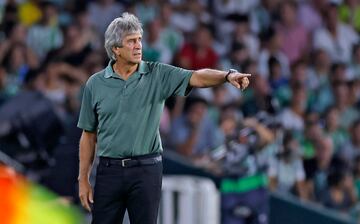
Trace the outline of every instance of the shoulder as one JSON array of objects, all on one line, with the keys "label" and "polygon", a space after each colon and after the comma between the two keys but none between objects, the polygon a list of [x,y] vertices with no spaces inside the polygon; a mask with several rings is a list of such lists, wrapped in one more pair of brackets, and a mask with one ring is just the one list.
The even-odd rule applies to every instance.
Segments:
[{"label": "shoulder", "polygon": [[168,64],[166,64],[159,62],[142,61],[144,62],[144,69],[151,73],[161,73],[165,72],[170,69],[174,68],[176,67]]},{"label": "shoulder", "polygon": [[86,86],[90,88],[102,79],[104,78],[105,70],[106,69],[104,69],[100,71],[95,73],[89,77],[86,83]]}]

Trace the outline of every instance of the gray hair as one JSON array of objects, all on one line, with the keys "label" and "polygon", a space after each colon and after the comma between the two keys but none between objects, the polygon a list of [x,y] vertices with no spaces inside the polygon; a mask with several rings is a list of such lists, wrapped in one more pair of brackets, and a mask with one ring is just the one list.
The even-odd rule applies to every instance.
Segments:
[{"label": "gray hair", "polygon": [[104,46],[106,50],[107,54],[110,59],[116,60],[115,54],[112,50],[113,47],[122,47],[122,42],[124,37],[130,34],[136,33],[139,32],[143,34],[142,24],[141,23],[137,17],[132,14],[125,12],[121,15],[121,16],[113,20],[109,25],[106,30],[105,35],[105,39]]}]

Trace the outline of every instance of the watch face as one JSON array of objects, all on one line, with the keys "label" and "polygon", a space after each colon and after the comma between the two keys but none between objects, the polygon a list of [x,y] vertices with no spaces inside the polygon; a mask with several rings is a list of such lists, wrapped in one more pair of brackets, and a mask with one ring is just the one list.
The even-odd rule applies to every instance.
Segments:
[{"label": "watch face", "polygon": [[237,70],[233,69],[229,69],[229,73],[234,73],[239,72]]}]

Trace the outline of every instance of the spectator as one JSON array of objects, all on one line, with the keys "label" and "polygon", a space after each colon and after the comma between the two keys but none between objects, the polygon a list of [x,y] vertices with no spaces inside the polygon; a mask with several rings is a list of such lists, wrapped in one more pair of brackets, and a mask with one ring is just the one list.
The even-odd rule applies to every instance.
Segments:
[{"label": "spectator", "polygon": [[174,56],[181,48],[183,44],[184,40],[184,38],[181,32],[180,32],[172,26],[171,21],[173,17],[173,9],[172,5],[168,3],[164,3],[161,7],[160,21],[162,29],[161,28],[160,38],[161,40],[167,47],[171,52],[172,56]]},{"label": "spectator", "polygon": [[316,154],[316,145],[321,138],[324,138],[322,126],[321,128],[319,120],[311,121],[308,120],[305,124],[305,128],[304,133],[296,133],[299,135],[301,146],[302,151],[302,155],[304,159],[312,159]]},{"label": "spectator", "polygon": [[162,41],[160,38],[161,38],[161,33],[162,29],[160,20],[156,19],[151,21],[150,21],[147,26],[147,34],[143,43],[144,48],[143,53],[144,60],[151,61],[157,61],[165,63],[170,63],[172,62],[172,58],[173,56],[171,52],[167,47]]},{"label": "spectator", "polygon": [[340,157],[349,162],[351,163],[352,165],[355,158],[360,155],[360,120],[356,120],[351,126],[349,131],[350,137],[350,139],[345,143],[339,152]]},{"label": "spectator", "polygon": [[335,100],[334,105],[339,111],[339,115],[340,123],[341,127],[346,128],[348,128],[355,120],[359,118],[359,111],[354,108],[354,105],[351,105],[350,103],[351,98],[350,97],[350,91],[347,83],[345,82],[341,82],[341,81],[333,84],[333,88],[334,96]]},{"label": "spectator", "polygon": [[349,63],[351,59],[352,49],[353,45],[359,41],[359,37],[353,28],[349,26],[344,24],[338,20],[337,11],[337,6],[332,3],[329,3],[324,11],[324,20],[325,26],[315,31],[314,34],[313,45],[315,49],[324,49],[330,56],[333,62],[338,62]]},{"label": "spectator", "polygon": [[203,99],[196,97],[194,98],[190,98],[186,101],[185,108],[185,114],[174,120],[171,131],[170,137],[171,141],[175,148],[178,153],[184,156],[191,157],[199,157],[206,155],[209,151],[217,146],[215,141],[216,137],[216,129],[214,125],[211,121],[207,116],[207,102]]},{"label": "spectator", "polygon": [[[242,16],[238,16],[236,20],[235,21],[234,34],[233,32],[234,37],[232,38],[233,40],[233,45],[238,43],[244,45],[249,53],[249,57],[253,60],[256,60],[258,56],[259,52],[259,41],[257,37],[251,33],[250,28],[250,24],[249,18],[246,14]],[[233,47],[229,50],[232,51]]]},{"label": "spectator", "polygon": [[59,27],[58,21],[58,10],[54,4],[46,1],[42,3],[42,11],[43,15],[39,23],[35,25],[30,27],[27,36],[27,42],[28,46],[32,49],[41,61],[44,60],[48,52],[53,49],[59,48],[63,43],[63,36],[62,32]]},{"label": "spectator", "polygon": [[298,10],[298,18],[301,24],[307,29],[309,33],[313,33],[316,30],[321,27],[322,23],[322,18],[321,13],[322,11],[325,7],[328,1],[329,0],[303,0],[305,1],[301,1]]},{"label": "spectator", "polygon": [[270,114],[275,114],[277,111],[277,104],[271,94],[271,89],[268,82],[266,81],[264,77],[260,76],[254,76],[253,78],[251,89],[248,91],[244,93],[244,98],[243,102],[241,106],[241,109],[245,117],[252,116],[253,116],[262,111],[268,112]]},{"label": "spectator", "polygon": [[292,85],[292,95],[289,108],[285,108],[279,115],[279,119],[283,127],[288,130],[292,130],[298,132],[300,132],[304,130],[304,118],[307,107],[307,93],[305,88],[303,84],[298,83]]},{"label": "spectator", "polygon": [[114,0],[94,0],[96,1],[91,1],[88,5],[88,10],[91,24],[93,25],[99,35],[100,33],[101,37],[103,33],[105,33],[107,26],[110,22],[124,11],[124,9],[122,5]]},{"label": "spectator", "polygon": [[194,34],[193,42],[191,43],[189,42],[185,43],[179,54],[179,62],[180,66],[189,69],[212,68],[217,68],[218,64],[218,56],[213,47],[213,37],[211,31],[205,26],[200,26]]},{"label": "spectator", "polygon": [[281,46],[283,41],[281,36],[279,32],[272,28],[270,28],[267,32],[265,38],[265,47],[261,50],[258,61],[259,59],[258,69],[259,73],[266,78],[268,78],[269,74],[269,70],[268,63],[270,57],[274,57],[280,62],[282,74],[286,75],[284,76],[289,76],[289,60],[286,56],[281,50]]},{"label": "spectator", "polygon": [[314,59],[307,75],[307,88],[317,91],[317,90],[322,88],[328,85],[329,83],[329,77],[330,73],[331,63],[329,56],[325,50],[323,49],[316,49],[312,54]]},{"label": "spectator", "polygon": [[327,137],[321,137],[316,139],[315,146],[315,157],[310,159],[305,159],[303,162],[306,175],[306,185],[307,197],[312,200],[320,202],[324,200],[325,194],[327,187],[327,177],[331,169],[331,162],[333,157],[334,151],[333,144],[331,139]]},{"label": "spectator", "polygon": [[281,36],[282,42],[281,46],[282,50],[289,60],[290,64],[298,60],[303,58],[307,55],[309,50],[308,39],[308,34],[306,29],[298,22],[296,12],[297,14],[297,3],[292,0],[290,1],[285,1],[280,4],[280,21],[277,26],[278,31],[280,36]]},{"label": "spectator", "polygon": [[301,158],[298,153],[299,148],[298,143],[294,137],[293,137],[289,132],[285,134],[283,141],[283,147],[281,151],[278,155],[270,164],[268,173],[270,180],[269,186],[271,190],[275,190],[281,192],[292,193],[299,196],[300,198],[305,199],[306,197],[305,184],[305,174]]},{"label": "spectator", "polygon": [[356,197],[356,193],[354,188],[353,179],[350,173],[342,170],[337,170],[339,171],[334,171],[330,173],[327,180],[328,184],[328,188],[323,202],[326,207],[338,210],[342,212],[347,212],[355,204],[357,199]]},{"label": "spectator", "polygon": [[341,148],[347,140],[348,139],[348,135],[347,131],[340,126],[339,116],[339,112],[337,108],[332,106],[333,107],[330,107],[326,110],[324,118],[325,122],[324,130],[325,134],[331,137],[334,147],[334,151],[335,153],[339,152]]}]

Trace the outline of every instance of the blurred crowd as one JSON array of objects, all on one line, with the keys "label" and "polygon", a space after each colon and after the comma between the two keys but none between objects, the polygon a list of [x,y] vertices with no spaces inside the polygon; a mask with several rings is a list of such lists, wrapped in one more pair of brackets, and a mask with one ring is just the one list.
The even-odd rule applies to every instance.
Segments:
[{"label": "blurred crowd", "polygon": [[192,162],[196,166],[207,169],[215,175],[225,177],[241,177],[263,173],[268,176],[270,190],[296,195],[303,200],[315,201],[322,205],[344,212],[358,212],[360,193],[360,6],[360,0],[146,0],[139,1],[91,0],[0,0],[0,151],[23,164],[41,166],[41,164],[52,165],[52,153],[59,144],[77,146],[80,133],[76,126],[81,99],[82,88],[88,77],[104,68],[108,61],[103,45],[103,36],[107,25],[124,11],[132,12],[139,17],[144,26],[143,49],[143,59],[171,64],[189,69],[212,68],[227,70],[231,68],[252,74],[250,86],[246,91],[240,91],[227,84],[210,89],[194,89],[188,98],[169,98],[159,126],[165,150],[172,150]]}]

